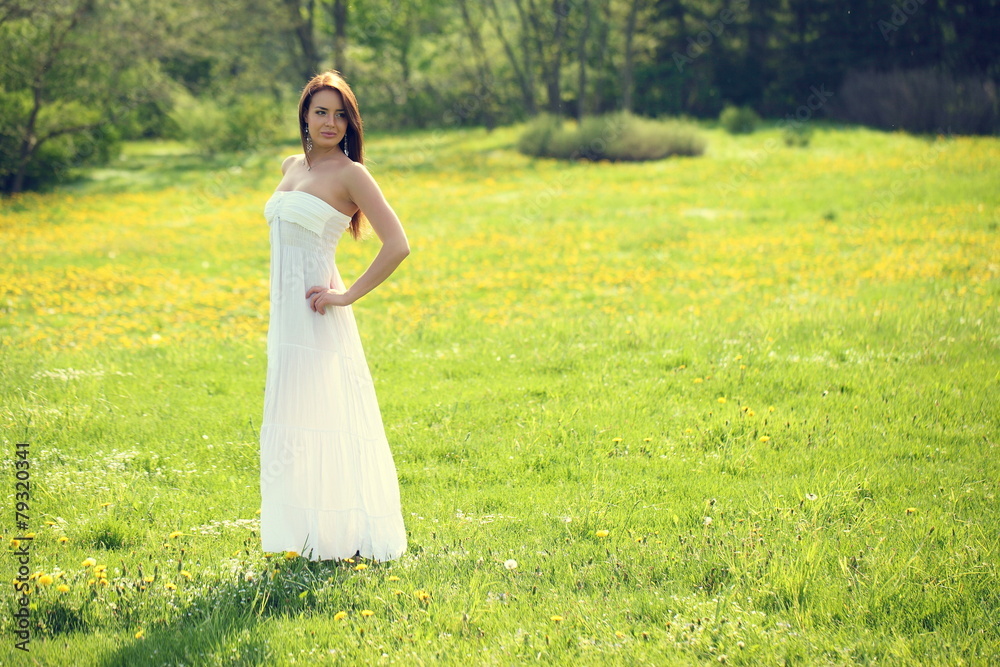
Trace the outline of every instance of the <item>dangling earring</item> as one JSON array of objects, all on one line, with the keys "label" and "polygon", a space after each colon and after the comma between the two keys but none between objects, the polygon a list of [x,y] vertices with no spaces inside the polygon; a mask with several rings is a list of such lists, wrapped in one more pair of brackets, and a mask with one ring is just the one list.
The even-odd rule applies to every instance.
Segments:
[{"label": "dangling earring", "polygon": [[311,152],[313,148],[313,143],[310,135],[307,128],[305,129],[306,137],[306,151]]},{"label": "dangling earring", "polygon": [[347,157],[351,157],[348,151],[347,142],[347,138],[345,135],[344,141],[343,139],[342,145],[344,153]]}]

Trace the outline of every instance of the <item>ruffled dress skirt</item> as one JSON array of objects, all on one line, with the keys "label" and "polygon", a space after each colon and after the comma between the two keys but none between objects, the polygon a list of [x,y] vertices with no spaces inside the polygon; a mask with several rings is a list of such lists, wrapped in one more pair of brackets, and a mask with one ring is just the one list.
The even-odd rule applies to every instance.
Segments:
[{"label": "ruffled dress skirt", "polygon": [[327,307],[324,316],[310,310],[305,293],[314,284],[344,289],[334,258],[337,245],[351,219],[319,198],[301,191],[277,191],[265,205],[271,244],[270,305],[264,409],[260,437],[261,535],[264,552],[295,552],[312,560],[343,559],[356,555],[379,561],[395,560],[406,550],[406,535],[402,517],[397,475],[353,312],[350,307]]}]

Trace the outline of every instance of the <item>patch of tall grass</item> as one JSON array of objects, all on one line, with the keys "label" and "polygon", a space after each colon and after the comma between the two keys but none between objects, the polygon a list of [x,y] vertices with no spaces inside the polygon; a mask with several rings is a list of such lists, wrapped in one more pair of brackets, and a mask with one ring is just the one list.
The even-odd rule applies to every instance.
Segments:
[{"label": "patch of tall grass", "polygon": [[518,141],[518,148],[524,154],[536,157],[548,157],[568,160],[583,159],[595,161],[644,161],[657,160],[672,156],[699,156],[705,151],[706,141],[696,126],[677,120],[653,120],[622,112],[607,115],[586,117],[580,123],[571,123],[553,115],[543,115],[531,122]]}]

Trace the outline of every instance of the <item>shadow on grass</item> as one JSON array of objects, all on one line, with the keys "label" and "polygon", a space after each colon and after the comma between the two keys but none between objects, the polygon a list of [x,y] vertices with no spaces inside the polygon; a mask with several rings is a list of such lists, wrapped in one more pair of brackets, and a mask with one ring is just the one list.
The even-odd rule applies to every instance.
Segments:
[{"label": "shadow on grass", "polygon": [[292,561],[281,561],[271,568],[273,579],[266,572],[250,581],[241,578],[222,582],[190,601],[173,622],[152,624],[144,629],[142,637],[133,639],[113,653],[104,657],[98,664],[109,667],[155,664],[200,664],[220,662],[245,665],[274,663],[277,649],[253,629],[273,618],[295,617],[338,605],[352,574],[350,563],[332,561],[312,562],[299,558]]},{"label": "shadow on grass", "polygon": [[251,153],[232,153],[205,155],[188,148],[178,148],[159,150],[157,144],[151,141],[148,146],[135,141],[119,158],[103,166],[78,170],[73,177],[59,185],[58,189],[86,193],[112,194],[126,192],[150,192],[178,186],[196,187],[209,185],[222,175],[249,182],[278,169],[281,163],[275,164],[274,153],[289,150],[281,145],[265,147],[260,151]]}]

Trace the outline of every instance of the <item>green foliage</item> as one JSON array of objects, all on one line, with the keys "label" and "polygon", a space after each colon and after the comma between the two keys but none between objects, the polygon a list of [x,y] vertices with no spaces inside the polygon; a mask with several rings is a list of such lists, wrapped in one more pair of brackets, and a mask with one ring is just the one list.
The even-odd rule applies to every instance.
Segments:
[{"label": "green foliage", "polygon": [[569,126],[560,118],[545,113],[530,123],[518,141],[518,149],[526,155],[564,159],[577,159],[623,161],[640,161],[657,160],[672,156],[696,156],[704,153],[706,142],[694,125],[676,120],[652,120],[621,112],[602,116],[587,117],[577,125]]},{"label": "green foliage", "polygon": [[222,152],[251,152],[273,143],[282,137],[282,121],[288,110],[272,99],[264,95],[236,94],[221,101],[211,98],[196,99],[183,92],[177,94],[175,105],[167,116],[177,129],[177,138],[186,141],[203,153],[210,155]]},{"label": "green foliage", "polygon": [[786,123],[782,130],[782,139],[787,146],[805,147],[809,145],[813,134],[813,128],[810,124],[802,122],[792,122]]},{"label": "green foliage", "polygon": [[[24,175],[24,189],[43,189],[71,179],[80,173],[80,169],[105,162],[118,151],[120,144],[119,129],[112,125],[100,125],[83,131],[61,134],[44,138],[28,160]],[[0,92],[0,191],[6,192],[10,190],[21,160],[26,120],[31,107],[27,92]],[[61,108],[62,113],[78,122],[97,117],[101,111],[75,102]],[[57,111],[44,107],[39,115],[39,123],[42,128],[57,126]]]},{"label": "green foliage", "polygon": [[531,121],[519,138],[517,146],[521,153],[537,157],[550,155],[554,149],[553,140],[563,132],[563,119],[551,114],[541,114]]},{"label": "green foliage", "polygon": [[719,121],[723,128],[732,134],[748,134],[754,132],[760,124],[761,120],[758,114],[751,107],[736,107],[731,105],[724,108],[719,117]]}]

